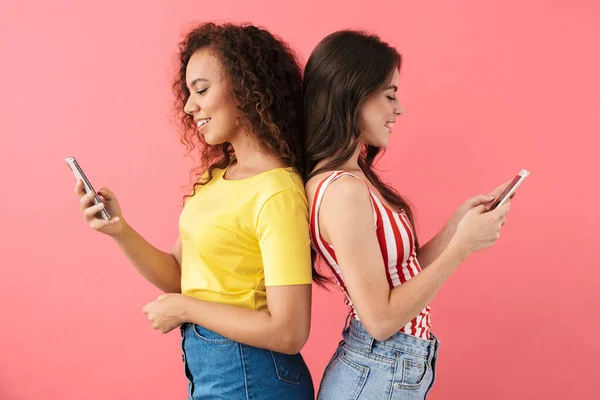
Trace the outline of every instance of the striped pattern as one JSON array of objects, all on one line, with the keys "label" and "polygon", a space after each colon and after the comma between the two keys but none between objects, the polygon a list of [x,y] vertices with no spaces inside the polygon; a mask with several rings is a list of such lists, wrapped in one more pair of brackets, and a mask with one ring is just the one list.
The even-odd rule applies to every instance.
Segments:
[{"label": "striped pattern", "polygon": [[[407,216],[404,211],[397,213],[384,206],[369,188],[370,196],[374,214],[376,234],[380,245],[384,262],[386,276],[390,289],[402,284],[418,274],[421,270],[416,254],[414,234]],[[348,292],[332,246],[324,241],[320,233],[318,218],[318,213],[325,191],[330,184],[341,176],[348,175],[361,180],[358,176],[344,171],[336,171],[331,174],[319,184],[316,190],[310,218],[310,223],[312,242],[317,252],[332,272],[338,285],[345,296],[345,303],[350,307],[351,317],[360,320]],[[422,312],[398,331],[424,339],[428,340],[431,324],[430,307],[428,305]]]}]

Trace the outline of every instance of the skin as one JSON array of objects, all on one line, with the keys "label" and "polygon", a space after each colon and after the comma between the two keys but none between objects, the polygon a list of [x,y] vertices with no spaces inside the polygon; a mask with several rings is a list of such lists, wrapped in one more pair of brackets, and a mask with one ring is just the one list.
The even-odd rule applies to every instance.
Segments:
[{"label": "skin", "polygon": [[[111,236],[129,260],[145,279],[166,293],[145,305],[143,309],[154,329],[166,334],[186,322],[200,325],[230,339],[249,345],[288,354],[297,354],[307,341],[310,327],[311,285],[299,285],[266,287],[269,311],[257,311],[224,304],[212,303],[182,295],[180,287],[182,250],[181,238],[177,238],[171,252],[164,252],[151,245],[126,222],[116,197],[107,187],[97,191],[103,202],[96,206],[92,205],[91,196],[85,194],[82,183],[78,182],[75,188],[84,218],[92,229]],[[244,179],[274,168],[285,167],[276,155],[269,152],[262,146],[254,133],[242,130],[239,120],[244,117],[235,106],[228,77],[219,60],[209,49],[202,49],[193,54],[186,68],[186,81],[191,94],[183,110],[198,122],[210,118],[208,123],[199,128],[207,143],[215,145],[228,142],[233,146],[237,160],[226,170],[225,179],[232,180]],[[114,218],[107,222],[97,217],[97,212],[105,207]]]},{"label": "skin", "polygon": [[[504,183],[487,195],[481,194],[470,198],[461,205],[437,234],[422,247],[418,258],[422,269],[421,273],[399,286],[390,289],[384,273],[384,262],[374,227],[374,220],[368,187],[386,207],[392,208],[364,175],[358,164],[360,146],[352,158],[339,168],[359,176],[363,181],[350,176],[340,177],[329,186],[323,198],[319,212],[320,232],[324,240],[335,248],[336,256],[350,296],[367,331],[377,340],[385,340],[418,315],[432,300],[459,265],[472,253],[494,245],[498,239],[510,207],[510,202],[488,213],[487,207],[509,182]],[[388,146],[390,134],[397,117],[403,112],[396,96],[399,85],[399,76],[396,70],[388,84],[365,101],[359,110],[359,123],[362,143],[384,148]],[[324,172],[307,181],[306,190],[311,209],[316,187],[331,172]],[[329,160],[323,160],[316,168],[325,164]]]}]

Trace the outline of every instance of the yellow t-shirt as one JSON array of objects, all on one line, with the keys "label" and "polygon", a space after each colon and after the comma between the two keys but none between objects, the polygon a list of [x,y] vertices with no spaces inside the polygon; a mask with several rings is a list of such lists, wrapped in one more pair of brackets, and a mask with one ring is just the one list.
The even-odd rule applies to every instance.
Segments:
[{"label": "yellow t-shirt", "polygon": [[206,301],[228,304],[255,310],[267,310],[266,286],[312,284],[307,202],[302,180],[292,168],[276,168],[245,179],[228,181],[223,178],[225,170],[214,170],[212,180],[203,186],[199,186],[195,195],[188,200],[180,216],[179,226],[182,243],[182,269],[181,286],[183,294]]}]

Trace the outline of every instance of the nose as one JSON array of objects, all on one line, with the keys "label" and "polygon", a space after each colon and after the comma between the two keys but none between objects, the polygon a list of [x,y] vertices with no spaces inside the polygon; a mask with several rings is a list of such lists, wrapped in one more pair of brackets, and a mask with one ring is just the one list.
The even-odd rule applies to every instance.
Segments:
[{"label": "nose", "polygon": [[193,95],[190,95],[187,100],[184,106],[184,112],[189,115],[193,115],[193,114],[198,112],[199,110],[199,105],[192,99]]},{"label": "nose", "polygon": [[394,114],[397,115],[402,115],[404,112],[405,111],[402,105],[398,104],[395,110],[394,109]]}]

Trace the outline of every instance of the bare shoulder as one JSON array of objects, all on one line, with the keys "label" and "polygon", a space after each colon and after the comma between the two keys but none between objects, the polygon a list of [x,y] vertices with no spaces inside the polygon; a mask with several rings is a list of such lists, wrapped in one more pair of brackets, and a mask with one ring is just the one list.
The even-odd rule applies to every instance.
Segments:
[{"label": "bare shoulder", "polygon": [[311,204],[315,193],[320,183],[329,176],[332,172],[325,172],[320,174],[316,175],[308,180],[305,184],[305,192],[310,204]]},{"label": "bare shoulder", "polygon": [[[329,184],[326,191],[327,195],[326,197],[342,197],[345,195],[353,195],[357,194],[368,195],[368,188],[359,178],[348,175],[344,175],[339,177]],[[325,172],[312,177],[305,185],[305,189],[307,197],[312,200],[320,184],[332,174],[332,172]]]},{"label": "bare shoulder", "polygon": [[[327,231],[326,225],[334,224],[340,226],[345,224],[344,220],[349,223],[359,221],[370,223],[372,216],[372,210],[369,190],[366,184],[360,179],[354,176],[344,175],[339,177],[329,184],[324,193],[319,208],[319,220],[325,231]],[[306,191],[309,202],[312,209],[315,193],[320,185],[331,173],[323,173],[312,178],[307,182]],[[347,218],[351,215],[354,218]]]},{"label": "bare shoulder", "polygon": [[330,184],[323,198],[322,208],[325,210],[337,210],[337,212],[359,212],[366,209],[367,211],[371,209],[369,189],[365,183],[356,177],[345,175],[338,178]]},{"label": "bare shoulder", "polygon": [[320,231],[324,240],[337,246],[343,243],[353,243],[357,245],[374,231],[374,217],[371,202],[369,188],[362,180],[354,176],[346,175],[339,177],[329,184],[321,200],[318,214]]}]

